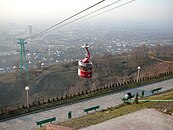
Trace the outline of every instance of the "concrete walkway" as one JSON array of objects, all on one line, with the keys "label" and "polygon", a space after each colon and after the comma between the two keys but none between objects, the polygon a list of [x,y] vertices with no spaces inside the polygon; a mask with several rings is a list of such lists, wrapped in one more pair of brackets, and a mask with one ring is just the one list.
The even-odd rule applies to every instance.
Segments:
[{"label": "concrete walkway", "polygon": [[157,111],[153,109],[145,109],[137,111],[136,112],[125,115],[117,118],[106,121],[102,123],[90,126],[89,127],[80,129],[81,130],[173,130],[173,116],[167,115]]},{"label": "concrete walkway", "polygon": [[121,92],[108,95],[96,98],[73,104],[56,108],[49,110],[33,114],[6,121],[0,123],[0,130],[34,130],[40,126],[38,126],[36,125],[36,121],[52,117],[56,117],[58,122],[62,122],[63,121],[68,120],[67,113],[70,111],[72,111],[72,115],[74,118],[82,116],[86,114],[86,113],[83,112],[83,108],[92,107],[90,106],[98,105],[102,106],[99,108],[100,110],[109,107],[118,105],[122,103],[121,99],[127,92],[131,92],[134,94],[137,92],[141,93],[142,90],[145,90],[146,94],[148,95],[152,94],[148,91],[154,88],[163,87],[163,88],[160,92],[166,91],[170,89],[173,89],[173,79],[169,79],[171,80],[168,80],[160,82],[153,84],[148,85],[133,89],[126,91]]}]

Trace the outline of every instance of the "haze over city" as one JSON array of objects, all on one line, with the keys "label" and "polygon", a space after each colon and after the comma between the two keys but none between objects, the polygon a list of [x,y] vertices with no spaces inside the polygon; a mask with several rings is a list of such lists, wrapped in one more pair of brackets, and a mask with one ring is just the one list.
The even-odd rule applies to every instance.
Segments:
[{"label": "haze over city", "polygon": [[[39,39],[31,39],[25,47],[30,51],[28,55],[34,54],[37,50],[36,56],[37,60],[31,59],[30,63],[34,66],[40,61],[47,65],[61,62],[74,60],[80,58],[80,46],[85,43],[90,43],[94,48],[92,53],[95,54],[103,55],[108,52],[113,53],[121,53],[124,51],[129,51],[135,46],[144,44],[151,45],[158,43],[158,41],[143,41],[144,38],[148,38],[164,36],[172,36],[173,32],[172,30],[173,16],[173,0],[106,0],[101,3],[73,18],[68,21],[72,21],[99,9],[104,8],[103,9],[79,20],[62,28],[55,28],[53,32],[51,29],[49,34],[45,35]],[[11,68],[16,65],[15,60],[19,61],[18,52],[16,56],[16,50],[19,51],[19,46],[16,40],[22,36],[32,35],[36,34],[45,29],[97,3],[102,0],[72,0],[74,1],[66,0],[62,1],[58,0],[0,0],[0,51],[2,55],[7,54],[11,51],[10,53],[14,54],[16,58],[6,58],[0,57],[1,63],[1,67],[5,67],[10,66]],[[96,15],[111,9],[114,8],[116,9],[107,12],[95,17],[88,19],[89,18]],[[162,44],[171,44],[172,38],[163,42],[159,42]],[[112,5],[106,8],[102,7],[112,4]],[[76,53],[72,57],[71,53]],[[98,50],[95,48],[99,46]],[[123,5],[128,2],[130,3]]]},{"label": "haze over city", "polygon": [[[0,0],[0,22],[3,23],[9,23],[32,24],[43,24],[48,23],[53,24],[74,14],[100,1],[98,0],[72,0],[74,1],[66,0],[62,0],[64,1],[58,0],[23,0]],[[138,22],[162,24],[166,24],[170,25],[173,21],[173,1],[171,0],[137,0],[123,7],[116,9],[104,14],[94,18],[87,22],[104,21],[121,22],[125,23],[132,22],[138,23]],[[86,12],[87,13],[100,8],[115,1],[113,0],[106,0],[92,9]],[[128,2],[128,0],[122,0],[119,2],[109,7],[108,9],[112,8],[126,2]]]}]

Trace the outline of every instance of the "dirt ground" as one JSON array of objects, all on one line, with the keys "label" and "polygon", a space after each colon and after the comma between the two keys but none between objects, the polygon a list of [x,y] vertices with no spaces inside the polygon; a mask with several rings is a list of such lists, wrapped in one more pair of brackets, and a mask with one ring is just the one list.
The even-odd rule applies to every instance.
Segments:
[{"label": "dirt ground", "polygon": [[159,103],[154,105],[151,107],[161,112],[163,112],[167,114],[171,114],[169,115],[173,114],[173,102],[161,102]]},{"label": "dirt ground", "polygon": [[80,129],[81,130],[173,130],[173,116],[161,113],[162,112],[157,111],[154,109],[144,109],[142,110],[136,111],[136,112],[125,115],[117,118],[106,121],[102,123],[90,126],[89,127]]}]

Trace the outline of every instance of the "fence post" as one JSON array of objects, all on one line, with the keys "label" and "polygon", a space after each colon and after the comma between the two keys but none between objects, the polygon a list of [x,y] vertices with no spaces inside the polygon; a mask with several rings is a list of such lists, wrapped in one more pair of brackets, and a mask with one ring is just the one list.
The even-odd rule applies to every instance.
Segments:
[{"label": "fence post", "polygon": [[142,90],[141,95],[141,97],[144,97],[144,90]]},{"label": "fence post", "polygon": [[46,102],[47,101],[43,100],[43,104],[46,104]]},{"label": "fence post", "polygon": [[4,114],[4,111],[2,107],[1,110],[2,114]]},{"label": "fence post", "polygon": [[68,119],[72,118],[72,112],[70,110],[68,113]]}]

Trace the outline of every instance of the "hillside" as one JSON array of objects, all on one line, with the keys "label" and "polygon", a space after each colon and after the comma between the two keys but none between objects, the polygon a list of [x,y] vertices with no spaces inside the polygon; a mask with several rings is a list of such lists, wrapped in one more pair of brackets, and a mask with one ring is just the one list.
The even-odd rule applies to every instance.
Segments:
[{"label": "hillside", "polygon": [[[26,93],[24,89],[27,85],[30,86],[29,95],[30,102],[36,101],[53,97],[57,96],[61,96],[66,94],[70,94],[78,92],[85,90],[98,88],[113,83],[136,79],[137,72],[137,68],[140,64],[141,68],[140,77],[157,75],[157,74],[170,71],[173,71],[173,66],[169,64],[162,63],[153,60],[148,57],[149,56],[142,51],[146,49],[141,47],[137,50],[138,52],[136,54],[135,49],[132,53],[115,55],[107,54],[101,57],[99,56],[92,56],[91,60],[93,64],[93,78],[88,80],[89,79],[80,79],[77,74],[77,61],[68,63],[52,65],[43,69],[30,70],[30,80],[28,81],[24,79],[23,80],[19,78],[19,72],[17,71],[12,73],[2,74],[0,76],[0,107],[4,107],[16,105],[21,105],[25,103]],[[136,55],[140,52],[143,55]],[[164,54],[162,57],[166,57]]]},{"label": "hillside", "polygon": [[[121,118],[124,115],[135,112],[135,111],[144,110],[147,108],[153,109],[153,108],[157,110],[166,114],[171,115],[173,114],[173,102],[138,102],[140,103],[122,104],[121,105],[114,107],[109,107],[106,109],[99,111],[95,113],[91,113],[81,117],[65,121],[66,122],[56,123],[58,124],[69,127],[78,129],[90,126],[94,126],[95,125],[106,121],[110,121],[110,119],[115,119],[119,117]],[[121,123],[119,124],[122,124],[122,121],[126,124],[128,124],[134,126],[136,122],[141,126],[142,125],[153,125],[153,122],[150,119],[154,117],[147,117],[141,113],[141,116],[136,116],[135,120],[133,117],[132,121],[128,120],[132,118],[129,117],[127,118],[120,121]],[[172,100],[173,98],[173,90],[170,90],[170,91],[155,95],[146,98],[144,99],[157,100],[161,100],[159,99],[166,100]],[[154,124],[160,124],[158,123],[162,124],[162,121],[166,121],[162,118],[161,119],[159,122],[154,122]],[[145,115],[149,115],[153,116],[153,113],[149,113]],[[156,119],[159,114],[158,112],[155,116],[155,120]],[[115,126],[119,128],[117,123]],[[121,125],[121,130],[122,128],[126,128],[122,126]],[[151,121],[152,122],[148,122],[149,119]],[[39,130],[45,130],[43,129],[45,128],[41,129]],[[108,126],[112,126],[110,125],[105,125]],[[168,124],[170,125],[170,121]],[[114,123],[116,123],[115,120]],[[139,118],[139,122],[138,121]],[[147,124],[146,122],[147,120]]]}]

